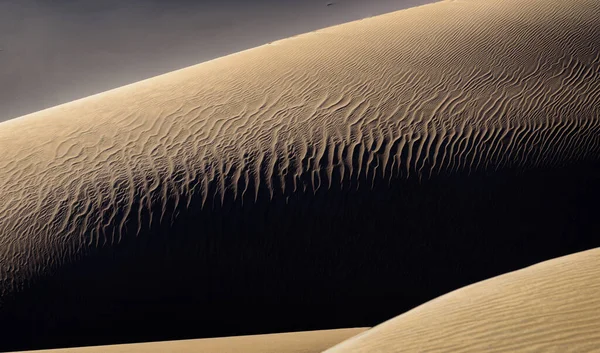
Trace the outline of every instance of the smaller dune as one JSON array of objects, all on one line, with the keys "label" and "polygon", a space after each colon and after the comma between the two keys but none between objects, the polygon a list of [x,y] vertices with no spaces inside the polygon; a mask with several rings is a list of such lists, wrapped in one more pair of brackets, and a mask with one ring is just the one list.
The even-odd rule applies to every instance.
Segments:
[{"label": "smaller dune", "polygon": [[442,296],[346,341],[326,351],[330,353],[361,352],[452,352],[456,353],[481,352],[600,352],[600,268],[600,248],[555,259],[471,285]]},{"label": "smaller dune", "polygon": [[300,332],[217,338],[129,344],[47,350],[29,351],[27,353],[95,353],[99,352],[106,353],[163,353],[167,352],[190,353],[235,353],[239,352],[252,353],[315,353],[320,352],[344,340],[367,330],[367,328],[352,328],[348,329],[325,330]]}]

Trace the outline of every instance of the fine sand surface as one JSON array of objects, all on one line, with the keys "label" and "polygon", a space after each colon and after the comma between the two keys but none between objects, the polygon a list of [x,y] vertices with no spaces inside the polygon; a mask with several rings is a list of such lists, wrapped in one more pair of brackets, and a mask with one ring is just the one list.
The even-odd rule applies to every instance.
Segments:
[{"label": "fine sand surface", "polygon": [[317,29],[432,2],[436,0],[340,0],[333,6],[327,6],[327,0],[303,0],[299,1],[259,0],[198,1],[188,0],[152,1],[142,0],[82,0],[72,1],[2,0],[0,6],[0,122],[127,84],[270,42]]},{"label": "fine sand surface", "polygon": [[330,353],[353,352],[457,352],[600,352],[600,247],[540,263],[533,266],[474,284],[437,298],[326,351]]},{"label": "fine sand surface", "polygon": [[32,114],[0,124],[0,325],[3,329],[0,350],[19,350],[368,326],[385,320],[453,289],[554,257],[600,246],[600,94],[600,2],[596,0],[458,0],[436,3],[337,26],[283,40]]},{"label": "fine sand surface", "polygon": [[354,328],[350,329],[344,329],[289,333],[231,337],[160,342],[75,348],[34,351],[28,351],[34,353],[142,353],[166,353],[170,352],[185,353],[237,353],[241,352],[248,353],[318,353],[342,341],[365,331],[367,328]]}]

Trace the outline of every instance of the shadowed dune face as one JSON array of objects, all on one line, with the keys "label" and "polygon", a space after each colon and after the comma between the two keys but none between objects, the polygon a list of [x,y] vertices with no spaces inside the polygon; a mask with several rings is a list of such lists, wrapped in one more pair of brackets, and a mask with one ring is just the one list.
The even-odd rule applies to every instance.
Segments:
[{"label": "shadowed dune face", "polygon": [[0,326],[7,328],[0,350],[231,335],[374,324],[457,287],[545,259],[600,245],[597,198],[600,194],[600,3],[591,0],[566,3],[548,0],[447,1],[317,31],[205,63],[0,124]]},{"label": "shadowed dune face", "polygon": [[545,262],[469,286],[435,299],[336,346],[325,352],[445,352],[450,351],[459,353],[476,352],[540,352],[551,351],[596,352],[600,346],[600,298],[597,294],[600,289],[600,248],[598,248]]}]

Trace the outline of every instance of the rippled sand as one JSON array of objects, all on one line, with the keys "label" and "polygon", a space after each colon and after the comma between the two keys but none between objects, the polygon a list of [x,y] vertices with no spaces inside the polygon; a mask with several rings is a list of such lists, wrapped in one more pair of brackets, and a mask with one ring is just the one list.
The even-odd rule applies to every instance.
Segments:
[{"label": "rippled sand", "polygon": [[474,284],[442,296],[380,325],[327,351],[331,353],[342,352],[508,352],[600,352],[600,263],[600,248],[599,248],[539,263],[533,266]]},{"label": "rippled sand", "polygon": [[[600,2],[593,0],[456,0],[437,3],[337,26],[283,40],[5,122],[0,124],[0,321],[14,322],[13,310],[27,326],[47,310],[57,310],[34,323],[39,333],[67,322],[77,328],[85,310],[98,311],[117,323],[122,310],[112,306],[107,310],[97,305],[144,303],[128,297],[128,290],[109,290],[146,276],[147,290],[139,289],[151,309],[164,302],[155,291],[177,292],[161,285],[163,280],[189,294],[191,304],[215,307],[207,298],[235,298],[251,284],[232,287],[227,297],[210,291],[235,282],[230,275],[253,284],[259,295],[313,297],[354,280],[351,276],[366,268],[374,272],[361,274],[362,286],[340,291],[342,296],[371,286],[373,293],[399,293],[388,281],[374,283],[373,273],[380,273],[407,256],[440,258],[412,234],[439,222],[439,228],[428,233],[456,237],[468,234],[475,245],[486,247],[475,238],[504,225],[529,236],[564,215],[560,226],[551,226],[548,243],[565,250],[595,241],[565,238],[561,227],[576,227],[571,219],[584,213],[535,214],[518,220],[528,209],[511,214],[535,183],[519,184],[519,173],[540,169],[544,179],[564,166],[583,165],[576,173],[560,169],[561,176],[570,175],[577,181],[549,191],[567,194],[583,180],[593,187],[600,154]],[[488,226],[476,217],[462,226],[478,225],[466,232],[452,223],[465,212],[444,218],[458,203],[433,204],[414,207],[395,193],[380,190],[386,185],[407,192],[421,181],[455,175],[466,178],[457,185],[467,191],[471,173],[516,172],[511,182],[527,187],[507,189],[513,202],[498,209],[499,226]],[[150,255],[151,240],[169,242],[190,241],[176,251],[162,245],[167,255]],[[173,262],[185,257],[192,264],[152,277],[166,258]],[[486,193],[503,181],[481,186],[480,201],[491,200]],[[51,302],[31,311],[14,308],[31,308],[41,296]],[[289,278],[292,289],[283,284],[274,291],[268,288]],[[86,276],[86,266],[98,271],[105,267],[112,269]],[[118,267],[112,259],[137,259]],[[537,250],[515,241],[510,248]],[[202,251],[202,255],[181,256],[184,251]],[[233,244],[229,251],[211,241]],[[381,255],[396,248],[407,253]],[[329,235],[344,238],[326,243]],[[412,268],[400,264],[407,276]],[[434,190],[429,199],[440,200]],[[136,312],[127,318],[141,320]],[[354,237],[349,232],[363,226]],[[390,206],[381,206],[384,197]]]}]

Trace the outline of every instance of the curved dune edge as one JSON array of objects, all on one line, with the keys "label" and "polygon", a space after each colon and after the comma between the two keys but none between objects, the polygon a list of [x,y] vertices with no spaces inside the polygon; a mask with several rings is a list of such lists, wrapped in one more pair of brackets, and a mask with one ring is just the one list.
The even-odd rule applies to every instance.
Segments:
[{"label": "curved dune edge", "polygon": [[[11,307],[34,308],[19,313],[22,326],[45,330],[64,319],[62,308],[81,319],[95,317],[84,313],[95,310],[93,288],[111,289],[113,283],[129,283],[127,277],[107,277],[97,285],[77,267],[97,253],[102,261],[81,268],[103,269],[114,263],[110,251],[120,247],[142,252],[136,256],[119,258],[144,259],[145,242],[154,241],[159,251],[179,246],[185,250],[162,258],[176,264],[193,263],[194,267],[181,266],[181,283],[210,276],[216,289],[222,274],[261,280],[294,279],[278,269],[296,269],[300,260],[319,276],[320,288],[298,292],[297,298],[328,288],[333,273],[341,286],[348,283],[335,271],[360,256],[353,269],[376,263],[356,283],[375,283],[375,295],[403,290],[403,280],[387,286],[391,276],[371,282],[372,275],[400,256],[390,251],[385,258],[361,244],[375,244],[380,251],[390,245],[386,238],[418,257],[421,253],[407,244],[400,227],[411,225],[414,233],[423,228],[422,219],[399,222],[391,217],[373,223],[386,233],[371,231],[377,242],[369,243],[366,235],[346,243],[352,249],[340,258],[344,246],[323,247],[323,252],[314,252],[314,241],[333,239],[341,225],[358,226],[362,215],[374,216],[366,207],[348,216],[343,197],[361,189],[351,206],[377,203],[371,192],[375,186],[393,185],[401,189],[404,181],[456,173],[514,171],[539,168],[558,169],[571,165],[596,166],[600,158],[600,3],[596,0],[561,1],[549,0],[457,0],[437,3],[321,30],[238,53],[0,124],[0,312],[0,321],[13,324]],[[244,250],[255,266],[243,262],[221,264],[212,246],[235,236],[229,254]],[[333,216],[319,224],[309,217],[297,223],[299,231],[289,226],[295,208],[313,212],[315,200]],[[73,292],[74,304],[55,294],[49,298],[62,306],[34,305],[46,293],[35,293],[36,288],[51,288],[56,293]],[[215,295],[190,298],[199,314],[216,303]],[[454,222],[440,229],[428,228],[455,242]],[[424,213],[428,224],[449,220],[444,213]],[[67,291],[71,278],[84,278],[81,291]],[[276,255],[260,240],[276,238],[280,246]],[[233,284],[222,298],[236,300],[239,287]],[[259,214],[264,210],[284,210],[282,215],[268,219]],[[261,296],[285,293],[286,283],[273,292],[261,286]],[[161,304],[160,295],[148,296],[148,309]],[[519,220],[503,218],[494,213],[493,217],[519,228]],[[148,280],[151,294],[162,287],[161,281]],[[114,303],[128,296],[127,292],[113,291]],[[514,234],[523,234],[541,224],[533,222]],[[308,283],[314,284],[312,273],[299,271]],[[243,215],[251,215],[246,225],[233,222]],[[158,264],[157,259],[147,258],[137,266]],[[267,262],[272,270],[270,279],[262,275]],[[274,224],[277,231],[261,233],[261,228]],[[218,229],[233,224],[227,229],[244,230],[225,234]],[[469,237],[486,233],[469,227]],[[109,316],[122,314],[122,310],[112,308]],[[36,321],[39,313],[48,314],[45,321]],[[283,249],[295,239],[300,246]],[[561,227],[552,236],[565,237]],[[241,240],[258,243],[250,249]],[[197,248],[209,257],[195,257]],[[180,262],[173,260],[182,254],[190,255]],[[208,259],[210,267],[195,259]],[[571,210],[571,203],[558,206]],[[405,201],[396,197],[395,206]],[[73,326],[59,333],[65,336]]]},{"label": "curved dune edge", "polygon": [[530,352],[598,352],[600,348],[600,249],[591,250],[551,260],[471,285],[442,296],[395,318],[377,326],[326,351],[330,353],[353,352]]},{"label": "curved dune edge", "polygon": [[0,216],[0,261],[9,265],[0,267],[0,296],[22,288],[37,275],[69,259],[82,249],[117,243],[162,223],[174,222],[180,209],[196,202],[207,208],[227,202],[253,203],[263,191],[272,198],[327,188],[337,183],[355,189],[395,177],[428,176],[446,172],[521,167],[551,166],[600,158],[600,2],[593,0],[570,2],[547,0],[463,0],[434,3],[321,30],[224,57],[26,116],[0,123]]},{"label": "curved dune edge", "polygon": [[130,344],[45,350],[27,351],[33,353],[93,353],[97,352],[116,353],[161,353],[165,352],[192,353],[200,352],[207,353],[237,353],[241,352],[252,353],[315,353],[320,352],[342,341],[367,330],[367,328],[351,328],[347,329],[340,329],[271,334],[188,340]]}]

